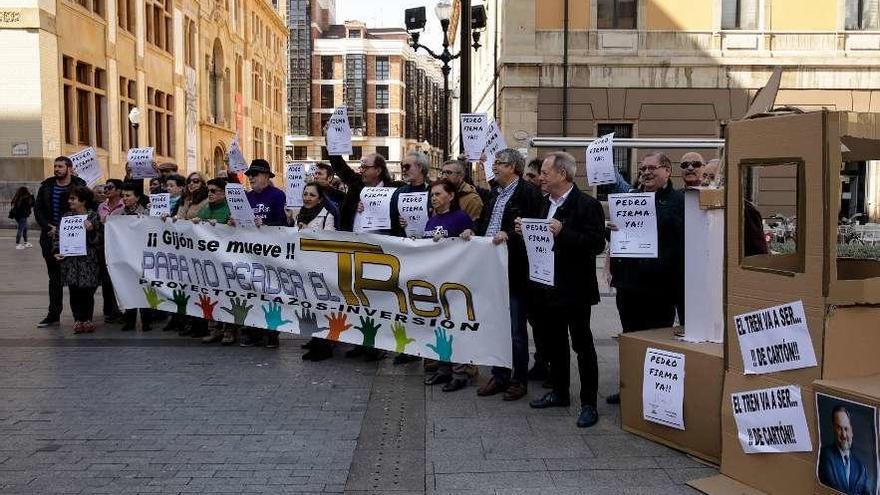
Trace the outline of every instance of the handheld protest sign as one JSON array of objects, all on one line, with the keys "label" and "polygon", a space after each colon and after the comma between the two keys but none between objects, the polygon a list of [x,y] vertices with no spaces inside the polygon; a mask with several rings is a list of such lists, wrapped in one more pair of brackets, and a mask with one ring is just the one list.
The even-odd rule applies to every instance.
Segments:
[{"label": "handheld protest sign", "polygon": [[488,128],[486,137],[484,170],[487,182],[494,179],[494,172],[492,169],[495,159],[496,154],[507,147],[505,139],[497,121],[493,121]]},{"label": "handheld protest sign", "polygon": [[85,223],[87,215],[62,216],[58,230],[59,240],[59,253],[66,257],[83,256],[87,254],[86,241],[86,232]]},{"label": "handheld protest sign", "polygon": [[90,188],[94,186],[103,176],[103,172],[101,169],[95,149],[92,147],[88,147],[70,156],[70,159],[73,164],[73,168],[76,175],[85,181]]},{"label": "handheld protest sign", "polygon": [[243,172],[247,170],[248,166],[240,146],[238,136],[235,136],[231,141],[228,152],[227,157],[229,165],[229,171],[236,172]]},{"label": "handheld protest sign", "polygon": [[306,181],[306,164],[297,162],[286,164],[285,176],[286,186],[286,206],[289,208],[298,208],[303,206],[303,192]]},{"label": "handheld protest sign", "polygon": [[603,136],[593,141],[588,147],[586,151],[586,173],[589,186],[594,186],[608,184],[613,184],[617,182],[616,171],[613,156],[613,144],[614,132]]},{"label": "handheld protest sign", "polygon": [[246,195],[246,192],[241,184],[230,183],[226,185],[225,190],[227,202],[230,209],[231,216],[238,225],[251,227],[255,227],[256,225],[254,212]]},{"label": "handheld protest sign", "polygon": [[360,221],[358,226],[361,231],[391,229],[390,211],[390,204],[395,189],[388,187],[364,187],[361,192],[360,199],[364,206],[364,211],[359,215]]},{"label": "handheld protest sign", "polygon": [[428,221],[428,192],[413,192],[411,193],[401,193],[398,197],[398,203],[397,207],[400,215],[406,222],[405,232],[408,237],[416,237],[420,238],[424,236],[426,225]]},{"label": "handheld protest sign", "polygon": [[476,161],[480,159],[482,153],[486,146],[488,117],[485,113],[467,113],[461,115],[460,119],[461,127],[461,134],[463,142],[463,146],[468,159],[472,161]]},{"label": "handheld protest sign", "polygon": [[149,194],[150,208],[150,216],[156,216],[160,217],[164,215],[171,215],[170,198],[170,194],[168,193]]},{"label": "handheld protest sign", "polygon": [[127,159],[132,179],[144,179],[158,177],[158,173],[153,166],[154,158],[154,147],[144,147],[142,148],[133,148],[128,150]]},{"label": "handheld protest sign", "polygon": [[529,274],[530,280],[549,286],[554,286],[555,259],[553,249],[555,239],[549,228],[550,219],[523,218],[522,223],[522,233],[526,248],[529,266]]},{"label": "handheld protest sign", "polygon": [[609,251],[611,257],[647,258],[658,258],[658,237],[657,220],[654,193],[625,193],[608,195],[609,213],[612,221],[619,230],[611,232],[610,246]]},{"label": "handheld protest sign", "polygon": [[352,146],[352,134],[347,113],[347,107],[342,106],[335,109],[327,124],[326,133],[326,141],[328,154],[333,155],[350,155],[353,153]]}]

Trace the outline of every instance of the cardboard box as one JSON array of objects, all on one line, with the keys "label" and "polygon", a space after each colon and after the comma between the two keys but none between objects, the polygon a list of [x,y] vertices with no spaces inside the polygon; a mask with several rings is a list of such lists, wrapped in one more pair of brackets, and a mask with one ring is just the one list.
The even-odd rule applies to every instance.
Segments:
[{"label": "cardboard box", "polygon": [[[874,375],[854,378],[827,380],[817,381],[814,385],[815,394],[824,394],[874,408],[875,412],[870,419],[871,425],[867,426],[863,416],[862,421],[852,418],[853,443],[851,452],[864,463],[874,465],[874,480],[870,487],[872,491],[876,489],[878,441],[876,426],[877,412],[880,408],[880,375]],[[822,484],[819,480],[816,466],[813,467],[815,484],[813,493],[817,495],[839,495],[838,491]],[[817,452],[824,446],[821,441],[821,437],[817,437]],[[850,407],[852,415],[858,414],[856,408]],[[870,430],[873,426],[874,432],[874,438],[870,439]],[[831,421],[828,417],[818,419],[822,421]],[[863,442],[859,447],[855,446],[858,441]],[[825,445],[834,445],[830,441]],[[865,442],[866,438],[874,441]],[[875,458],[869,459],[872,454]]]},{"label": "cardboard box", "polygon": [[[674,336],[674,329],[668,328],[623,334],[619,337],[622,429],[716,464],[721,461],[720,411],[723,371],[723,348],[722,344],[683,342]],[[684,411],[684,431],[643,420],[642,391],[645,353],[649,347],[685,354]]]},{"label": "cardboard box", "polygon": [[685,299],[688,303],[684,324],[684,340],[691,342],[709,342],[722,343],[724,335],[724,319],[723,298],[724,292],[723,277],[719,277],[724,268],[724,189],[689,188],[685,192]]}]

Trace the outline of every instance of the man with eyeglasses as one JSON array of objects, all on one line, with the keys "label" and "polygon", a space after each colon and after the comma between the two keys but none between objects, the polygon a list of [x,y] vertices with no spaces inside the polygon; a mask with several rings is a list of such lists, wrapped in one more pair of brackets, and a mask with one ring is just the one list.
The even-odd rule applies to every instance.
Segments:
[{"label": "man with eyeglasses", "polygon": [[360,202],[360,194],[364,187],[400,187],[403,183],[393,181],[388,171],[385,157],[377,153],[371,153],[360,160],[359,173],[356,173],[340,155],[330,155],[329,160],[334,172],[347,187],[347,192],[340,208],[341,221],[339,230],[353,232],[360,215],[358,209]]},{"label": "man with eyeglasses", "polygon": [[682,177],[686,187],[697,187],[702,185],[702,176],[701,169],[705,164],[703,157],[699,153],[693,152],[687,152],[682,156],[680,164],[682,171]]},{"label": "man with eyeglasses", "polygon": [[[674,188],[670,179],[672,164],[668,156],[658,151],[644,156],[639,166],[640,184],[636,192],[655,192],[655,202],[658,238],[658,258],[611,258],[612,285],[616,288],[616,303],[624,333],[643,330],[671,327],[675,320],[677,305],[680,310],[679,317],[683,323],[684,263],[684,194]],[[613,394],[605,400],[610,404],[619,403],[619,394]],[[611,223],[608,228],[614,230],[618,227]]]},{"label": "man with eyeglasses", "polygon": [[399,208],[399,197],[401,193],[421,193],[428,194],[427,180],[430,162],[427,156],[423,153],[416,151],[412,151],[406,154],[401,165],[401,169],[405,184],[397,189],[394,193],[390,202],[391,234],[398,237],[406,237],[405,226],[401,219]]},{"label": "man with eyeglasses", "polygon": [[473,230],[465,230],[460,237],[468,241],[474,234],[491,237],[496,245],[507,243],[513,368],[492,367],[492,378],[477,391],[478,396],[490,396],[502,393],[504,401],[515,401],[527,395],[527,376],[529,360],[527,328],[526,324],[528,283],[528,260],[523,236],[515,231],[515,218],[536,218],[540,211],[543,196],[533,185],[521,178],[525,167],[524,157],[516,150],[508,148],[498,152],[492,166],[497,185]]},{"label": "man with eyeglasses", "polygon": [[466,213],[474,222],[479,218],[483,208],[483,201],[475,188],[465,180],[463,161],[457,160],[447,160],[443,165],[441,171],[441,177],[450,181],[457,189],[456,197],[458,201],[460,209]]}]

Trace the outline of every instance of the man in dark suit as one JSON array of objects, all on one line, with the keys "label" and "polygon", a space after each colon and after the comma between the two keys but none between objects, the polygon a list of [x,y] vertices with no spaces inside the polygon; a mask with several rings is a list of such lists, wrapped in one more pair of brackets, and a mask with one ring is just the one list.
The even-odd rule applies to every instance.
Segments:
[{"label": "man in dark suit", "polygon": [[576,352],[581,386],[580,396],[581,410],[577,423],[578,427],[591,427],[598,421],[597,402],[598,376],[597,358],[590,326],[591,307],[600,301],[596,272],[596,257],[605,250],[605,217],[601,204],[594,198],[580,191],[574,183],[576,159],[566,152],[549,153],[542,164],[540,177],[542,190],[546,193],[539,216],[550,220],[549,228],[554,238],[554,283],[553,287],[532,283],[538,308],[535,314],[539,322],[538,331],[543,332],[550,363],[550,376],[554,390],[530,402],[532,408],[569,407],[570,366],[569,335],[571,336],[571,348]]},{"label": "man in dark suit", "polygon": [[822,448],[820,452],[818,471],[817,475],[821,483],[833,489],[848,495],[874,495],[868,472],[864,463],[854,456],[851,450],[853,438],[853,432],[850,414],[845,406],[839,405],[832,410],[832,424],[835,437],[835,443]]},{"label": "man in dark suit", "polygon": [[392,181],[388,171],[385,157],[377,153],[373,153],[361,158],[359,173],[355,172],[340,155],[330,155],[329,160],[334,173],[346,184],[348,189],[346,195],[339,208],[341,219],[339,230],[353,232],[357,218],[359,214],[360,194],[364,187],[400,187],[404,183]]},{"label": "man in dark suit", "polygon": [[526,309],[528,274],[528,261],[523,237],[515,230],[515,219],[521,217],[535,217],[539,212],[542,197],[539,190],[521,178],[525,167],[524,157],[515,149],[504,149],[497,153],[493,168],[497,185],[475,225],[474,231],[468,230],[462,233],[461,238],[467,240],[474,234],[491,237],[496,245],[506,243],[508,250],[508,269],[512,341],[513,369],[493,367],[491,380],[477,390],[478,396],[489,396],[504,393],[503,399],[507,401],[519,400],[527,394],[527,376],[529,360]]}]

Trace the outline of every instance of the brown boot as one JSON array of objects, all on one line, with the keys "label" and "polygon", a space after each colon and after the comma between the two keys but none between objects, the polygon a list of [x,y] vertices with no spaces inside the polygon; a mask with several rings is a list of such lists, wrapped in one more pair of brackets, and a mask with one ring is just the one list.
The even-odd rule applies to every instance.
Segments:
[{"label": "brown boot", "polygon": [[498,382],[493,376],[487,383],[480,387],[477,391],[477,396],[492,396],[506,391],[509,385],[510,384]]},{"label": "brown boot", "polygon": [[507,388],[504,394],[503,399],[505,401],[512,401],[519,400],[527,394],[527,385],[516,382],[511,382]]}]

